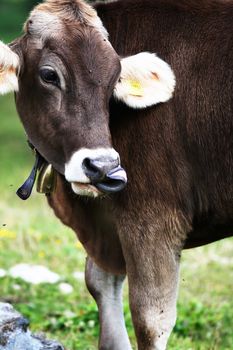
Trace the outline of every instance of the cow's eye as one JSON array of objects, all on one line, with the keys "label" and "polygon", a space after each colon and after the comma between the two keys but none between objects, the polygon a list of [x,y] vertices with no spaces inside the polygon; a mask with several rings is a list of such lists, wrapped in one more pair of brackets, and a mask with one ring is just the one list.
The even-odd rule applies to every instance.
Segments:
[{"label": "cow's eye", "polygon": [[49,67],[44,67],[40,69],[39,73],[40,77],[44,82],[48,84],[52,84],[56,86],[60,87],[60,80],[57,73],[56,72],[53,68]]}]

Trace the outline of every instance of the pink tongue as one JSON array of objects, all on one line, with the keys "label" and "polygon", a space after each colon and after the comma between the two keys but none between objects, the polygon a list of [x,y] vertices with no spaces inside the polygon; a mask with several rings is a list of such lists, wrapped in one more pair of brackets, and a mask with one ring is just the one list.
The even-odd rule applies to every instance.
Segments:
[{"label": "pink tongue", "polygon": [[107,174],[107,178],[113,180],[119,180],[124,182],[127,183],[127,176],[125,171],[122,167],[118,166],[118,167],[112,170]]},{"label": "pink tongue", "polygon": [[98,189],[104,193],[115,193],[120,191],[124,189],[127,183],[127,177],[126,173],[123,168],[122,169],[119,165],[118,167],[110,171],[106,176],[105,181],[98,183],[94,184],[97,188]]}]

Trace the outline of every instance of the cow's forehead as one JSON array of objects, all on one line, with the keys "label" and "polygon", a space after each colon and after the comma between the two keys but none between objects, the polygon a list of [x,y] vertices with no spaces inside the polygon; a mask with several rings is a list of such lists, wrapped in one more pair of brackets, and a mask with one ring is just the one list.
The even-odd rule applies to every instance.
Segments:
[{"label": "cow's forehead", "polygon": [[37,37],[44,39],[48,38],[61,32],[65,23],[68,23],[75,26],[81,24],[92,27],[96,28],[105,38],[109,36],[96,12],[91,6],[81,0],[48,0],[43,3],[38,5],[31,13],[25,25],[25,31]]}]

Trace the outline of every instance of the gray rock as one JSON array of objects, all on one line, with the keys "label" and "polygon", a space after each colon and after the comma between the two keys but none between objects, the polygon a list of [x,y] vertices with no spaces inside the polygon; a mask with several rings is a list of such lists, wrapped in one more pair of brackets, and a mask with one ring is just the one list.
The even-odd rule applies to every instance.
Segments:
[{"label": "gray rock", "polygon": [[46,340],[43,335],[33,335],[28,328],[29,324],[28,320],[25,318],[18,312],[9,304],[4,303],[0,303],[0,350],[64,350],[63,346],[57,342],[52,340]]}]

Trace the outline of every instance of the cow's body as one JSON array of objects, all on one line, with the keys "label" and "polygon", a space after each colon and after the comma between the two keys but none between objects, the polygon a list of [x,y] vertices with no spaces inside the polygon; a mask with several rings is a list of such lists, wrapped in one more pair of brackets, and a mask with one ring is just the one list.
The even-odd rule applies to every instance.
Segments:
[{"label": "cow's body", "polygon": [[[130,158],[132,162],[127,168],[132,169],[141,169],[140,165],[145,158],[149,164],[147,177],[150,182],[141,191],[145,194],[150,188],[150,195],[164,203],[166,199],[185,214],[186,218],[190,220],[192,228],[187,246],[197,245],[231,235],[233,231],[233,190],[232,186],[233,170],[233,125],[232,112],[233,104],[232,91],[233,71],[231,62],[233,55],[231,21],[233,14],[233,3],[201,1],[163,1],[131,1],[99,6],[98,12],[110,34],[111,43],[120,55],[129,55],[138,50],[157,52],[174,68],[177,81],[175,96],[168,104],[153,108],[145,113],[139,111],[136,124],[132,123],[131,115],[135,120],[135,112],[114,106],[112,110],[112,118],[117,121],[115,128],[120,124],[119,117],[124,126],[121,130],[121,139],[119,143],[119,132],[114,140],[123,155],[125,151],[133,148],[134,154],[142,154],[136,166],[134,157]],[[137,192],[135,186],[132,192]]]},{"label": "cow's body", "polygon": [[[98,12],[110,34],[111,43],[118,53],[123,56],[137,53],[142,50],[156,52],[171,65],[175,72],[177,85],[174,98],[170,102],[143,110],[132,110],[122,104],[112,101],[110,105],[110,128],[114,146],[121,156],[122,164],[127,170],[129,182],[127,188],[122,192],[99,199],[85,198],[75,195],[65,177],[59,176],[56,190],[48,199],[57,216],[77,233],[89,256],[86,273],[87,286],[97,301],[100,310],[101,330],[100,349],[127,350],[131,348],[125,331],[121,308],[121,287],[124,274],[128,274],[131,311],[140,350],[164,350],[176,318],[176,302],[180,254],[183,249],[208,243],[233,234],[233,117],[233,102],[232,93],[233,75],[232,62],[233,56],[232,35],[233,2],[199,1],[143,1],[123,1],[95,5]],[[24,107],[20,107],[20,92],[17,103],[22,118]]]},{"label": "cow's body", "polygon": [[[156,261],[161,255],[166,265],[166,250],[168,246],[178,257],[182,247],[188,248],[208,243],[233,235],[233,97],[232,93],[233,75],[232,63],[233,55],[233,35],[231,30],[233,14],[233,3],[208,5],[204,9],[202,2],[199,6],[191,5],[183,6],[171,1],[122,1],[97,6],[98,12],[110,34],[110,40],[117,52],[121,55],[133,54],[141,50],[157,52],[173,67],[177,80],[175,96],[169,103],[151,108],[145,111],[135,111],[113,102],[111,108],[111,132],[114,146],[121,155],[122,162],[128,173],[129,183],[125,191],[113,197],[98,201],[79,199],[64,188],[65,199],[61,206],[74,207],[71,219],[67,221],[69,210],[63,215],[57,212],[56,196],[62,196],[60,190],[52,196],[50,203],[59,217],[76,231],[90,257],[104,270],[115,273],[131,272],[131,265],[136,265],[133,276],[128,280],[134,285],[138,279],[147,285],[147,278],[152,279],[143,269],[158,269],[160,262]],[[140,349],[163,349],[148,343],[144,340]]]},{"label": "cow's body", "polygon": [[[97,6],[98,13],[110,34],[110,40],[117,52],[123,56],[136,53],[140,50],[158,52],[171,64],[175,71],[177,79],[176,95],[168,104],[154,107],[146,111],[131,110],[122,104],[112,103],[111,114],[111,132],[115,147],[120,151],[122,162],[128,170],[129,178],[128,189],[113,198],[87,203],[80,198],[80,204],[77,197],[66,199],[85,208],[89,222],[89,211],[97,212],[101,228],[105,215],[109,223],[104,223],[103,227],[108,227],[111,218],[111,231],[115,231],[121,216],[124,216],[127,222],[135,219],[144,207],[152,208],[155,204],[157,212],[163,206],[182,213],[188,225],[189,231],[185,238],[185,248],[197,246],[233,235],[233,191],[232,187],[233,171],[233,141],[232,137],[233,127],[232,111],[233,101],[230,85],[233,80],[233,71],[231,61],[233,55],[232,34],[229,30],[233,13],[233,4],[210,4],[203,8],[201,2],[188,5],[186,1],[174,5],[172,1],[121,1]],[[98,226],[98,219],[93,222],[94,227]],[[96,246],[96,237],[92,243]],[[63,220],[68,220],[66,214]]]}]

